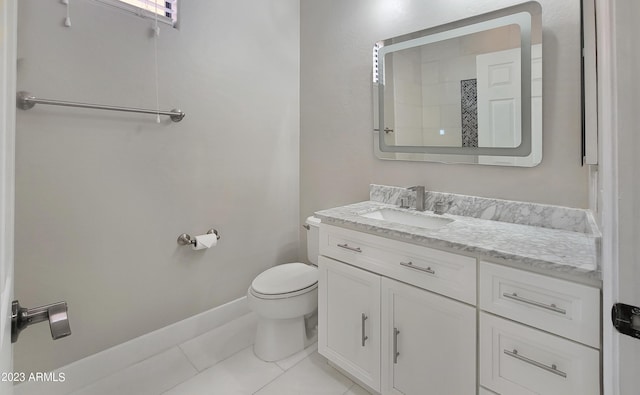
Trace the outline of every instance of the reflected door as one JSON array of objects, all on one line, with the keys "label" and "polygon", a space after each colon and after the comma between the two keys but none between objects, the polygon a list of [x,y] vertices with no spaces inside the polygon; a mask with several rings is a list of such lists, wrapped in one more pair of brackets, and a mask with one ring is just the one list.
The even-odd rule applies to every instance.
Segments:
[{"label": "reflected door", "polygon": [[476,56],[478,96],[478,147],[491,147],[510,148],[519,146],[521,142],[521,80],[520,76],[521,64],[521,48],[483,54]]}]

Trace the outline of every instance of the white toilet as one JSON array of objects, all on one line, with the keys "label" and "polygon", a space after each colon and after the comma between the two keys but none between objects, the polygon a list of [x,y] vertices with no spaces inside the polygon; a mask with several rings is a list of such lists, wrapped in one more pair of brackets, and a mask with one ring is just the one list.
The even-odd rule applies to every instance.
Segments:
[{"label": "white toilet", "polygon": [[312,265],[297,262],[279,265],[266,270],[256,277],[249,288],[247,295],[250,308],[258,315],[258,325],[254,345],[254,354],[264,361],[277,361],[302,350],[317,339],[317,317],[318,295],[317,291],[318,273],[317,265],[319,240],[319,228],[320,220],[314,217],[310,217],[305,221],[308,226],[307,239],[308,258]]}]

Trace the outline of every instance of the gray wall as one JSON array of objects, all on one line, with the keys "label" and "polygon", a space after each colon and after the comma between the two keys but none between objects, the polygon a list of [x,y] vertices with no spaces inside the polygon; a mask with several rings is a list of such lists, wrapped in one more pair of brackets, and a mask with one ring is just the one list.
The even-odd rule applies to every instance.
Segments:
[{"label": "gray wall", "polygon": [[[167,109],[179,107],[188,114],[182,122],[155,124],[155,117],[41,106],[26,112],[18,111],[17,130],[16,241],[16,295],[23,305],[32,307],[60,300],[68,300],[73,336],[52,343],[47,325],[42,324],[25,331],[15,349],[15,371],[43,371],[57,367],[229,301],[244,295],[252,279],[265,268],[297,258],[299,231],[299,5],[297,0],[245,0],[237,1],[180,1],[180,29],[163,25],[159,39],[160,107]],[[20,0],[18,88],[46,98],[155,108],[153,41],[149,34],[152,22],[94,1],[71,1],[72,28],[62,27],[66,7],[58,1]],[[217,248],[196,252],[175,243],[179,233],[203,233],[213,226],[223,235]]]},{"label": "gray wall", "polygon": [[[452,165],[418,162],[383,161],[374,157],[372,129],[371,64],[372,46],[377,41],[519,3],[515,0],[453,2],[449,0],[417,1],[354,0],[347,1],[333,0],[322,1],[301,0],[301,216],[307,216],[317,210],[368,199],[368,185],[372,183],[403,186],[422,184],[431,190],[577,207],[587,207],[587,171],[580,164],[581,125],[580,100],[580,46],[579,1],[539,0],[543,8],[544,142],[542,163],[534,168],[514,168],[467,165]],[[304,236],[300,244],[304,250]]]}]

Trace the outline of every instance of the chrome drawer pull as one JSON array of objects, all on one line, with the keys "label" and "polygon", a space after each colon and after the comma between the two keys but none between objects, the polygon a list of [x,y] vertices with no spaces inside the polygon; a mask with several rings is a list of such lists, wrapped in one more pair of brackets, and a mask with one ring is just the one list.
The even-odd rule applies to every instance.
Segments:
[{"label": "chrome drawer pull", "polygon": [[425,272],[430,274],[435,275],[435,271],[431,269],[431,267],[424,268],[422,267],[416,266],[410,261],[408,262],[400,262],[400,265],[411,268],[417,270]]},{"label": "chrome drawer pull", "polygon": [[557,369],[557,366],[554,364],[550,367],[541,363],[523,356],[519,355],[517,350],[510,351],[505,349],[504,352],[507,355],[527,363],[535,366],[544,370],[555,374],[564,378],[566,378],[567,374]]},{"label": "chrome drawer pull", "polygon": [[361,316],[361,341],[362,347],[365,347],[365,342],[368,338],[369,337],[365,335],[365,322],[368,318],[365,313],[362,313]]},{"label": "chrome drawer pull", "polygon": [[397,364],[398,360],[398,356],[401,354],[398,351],[398,336],[400,332],[397,328],[394,327],[393,347],[393,364]]},{"label": "chrome drawer pull", "polygon": [[346,243],[344,244],[337,244],[338,247],[346,249],[352,251],[360,253],[363,251],[358,247],[351,247]]},{"label": "chrome drawer pull", "polygon": [[542,308],[562,314],[566,316],[566,310],[559,308],[554,304],[548,305],[532,300],[524,298],[519,296],[515,292],[510,294],[508,293],[503,293],[503,297],[518,301],[538,307]]}]

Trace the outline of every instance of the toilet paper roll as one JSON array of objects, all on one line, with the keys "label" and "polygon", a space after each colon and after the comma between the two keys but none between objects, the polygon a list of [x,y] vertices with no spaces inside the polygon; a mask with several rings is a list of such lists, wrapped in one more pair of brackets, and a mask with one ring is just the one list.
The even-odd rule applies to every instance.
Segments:
[{"label": "toilet paper roll", "polygon": [[205,249],[213,247],[217,245],[217,234],[205,234],[203,235],[199,235],[195,236],[195,244],[191,246],[193,250],[198,250]]}]

